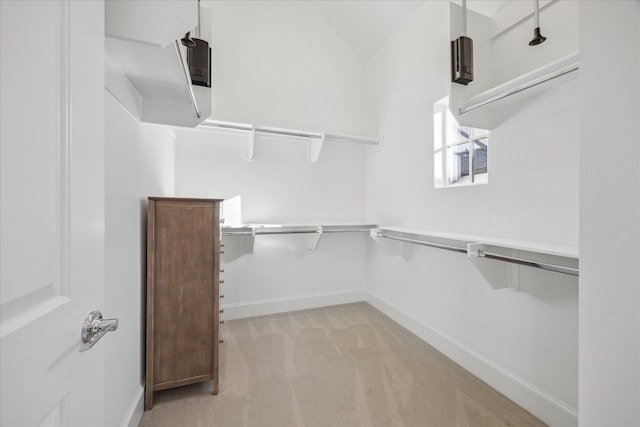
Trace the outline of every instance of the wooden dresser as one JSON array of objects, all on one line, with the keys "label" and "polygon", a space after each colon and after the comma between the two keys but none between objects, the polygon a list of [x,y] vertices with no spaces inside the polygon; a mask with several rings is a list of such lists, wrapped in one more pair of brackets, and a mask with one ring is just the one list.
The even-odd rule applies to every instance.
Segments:
[{"label": "wooden dresser", "polygon": [[146,367],[145,411],[153,407],[153,392],[199,382],[213,380],[213,394],[218,394],[219,286],[219,243],[220,239],[219,216],[221,199],[193,199],[149,197],[148,208],[147,263]]}]

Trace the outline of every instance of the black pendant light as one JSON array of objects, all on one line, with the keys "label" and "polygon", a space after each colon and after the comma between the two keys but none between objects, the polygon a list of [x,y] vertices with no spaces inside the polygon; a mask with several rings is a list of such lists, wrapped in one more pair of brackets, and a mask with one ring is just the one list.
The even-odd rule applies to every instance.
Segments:
[{"label": "black pendant light", "polygon": [[[207,87],[211,87],[211,49],[208,42],[200,38],[200,0],[198,0],[198,17],[197,38],[191,38],[188,32],[182,40],[183,44],[188,47],[187,52],[187,62],[191,76],[192,84]],[[186,43],[192,42],[191,46]]]},{"label": "black pendant light", "polygon": [[190,32],[187,32],[183,38],[181,40],[182,44],[187,47],[190,48],[192,48],[196,46],[196,44],[193,40],[190,35]]},{"label": "black pendant light", "polygon": [[451,81],[457,83],[464,85],[468,85],[473,79],[473,40],[467,36],[467,15],[466,0],[462,0],[462,34],[458,39],[451,41]]},{"label": "black pendant light", "polygon": [[529,46],[534,46],[538,45],[542,43],[546,40],[546,37],[542,36],[540,31],[539,18],[539,0],[534,0],[534,38],[529,42]]}]

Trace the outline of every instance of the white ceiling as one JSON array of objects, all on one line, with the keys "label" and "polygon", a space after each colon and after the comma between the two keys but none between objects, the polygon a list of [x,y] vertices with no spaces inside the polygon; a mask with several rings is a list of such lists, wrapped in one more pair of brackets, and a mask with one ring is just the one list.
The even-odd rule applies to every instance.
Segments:
[{"label": "white ceiling", "polygon": [[[395,33],[408,19],[419,8],[427,2],[437,0],[312,0],[311,2],[325,17],[329,23],[356,54],[363,60],[367,59]],[[468,0],[467,5],[469,9],[490,17],[504,4],[506,0]],[[461,4],[460,0],[455,1],[455,3]]]},{"label": "white ceiling", "polygon": [[[504,4],[509,2],[509,0],[467,0],[467,8],[488,17],[493,17],[494,15]],[[460,0],[454,0],[451,2],[462,6],[462,1]],[[531,7],[533,8],[533,0],[527,0],[531,2]]]},{"label": "white ceiling", "polygon": [[424,1],[400,0],[392,1],[386,0],[313,0],[312,2],[355,53],[363,60],[368,58],[420,7],[424,4]]}]

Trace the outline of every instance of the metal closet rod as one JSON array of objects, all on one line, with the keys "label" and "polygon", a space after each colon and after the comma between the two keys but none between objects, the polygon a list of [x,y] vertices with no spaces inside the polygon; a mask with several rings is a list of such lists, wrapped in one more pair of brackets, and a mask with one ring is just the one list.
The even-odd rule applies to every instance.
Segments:
[{"label": "metal closet rod", "polygon": [[459,114],[461,115],[486,105],[515,94],[564,75],[579,69],[579,63],[576,62],[560,69],[527,82],[475,103],[468,106],[459,108]]},{"label": "metal closet rod", "polygon": [[416,244],[424,246],[430,247],[452,251],[462,253],[467,253],[467,249],[454,246],[430,242],[398,236],[393,235],[389,235],[382,232],[378,232],[376,237],[381,237],[404,242]]},{"label": "metal closet rod", "polygon": [[323,234],[334,233],[339,233],[358,232],[369,232],[371,228],[357,228],[359,229],[351,228],[347,228],[343,229],[327,229],[323,230]]},{"label": "metal closet rod", "polygon": [[[533,261],[521,258],[481,251],[480,250],[477,256],[516,264],[575,276],[579,276],[579,269],[555,264],[537,261]],[[382,232],[378,232],[376,236],[404,242],[410,243],[467,254],[469,250],[454,246],[430,242],[398,236],[386,234]],[[471,242],[463,242],[467,244]]]},{"label": "metal closet rod", "polygon": [[267,231],[262,231],[255,228],[255,232],[251,230],[233,231],[229,231],[221,230],[221,236],[235,236],[268,235],[295,234],[313,234],[320,233],[325,234],[334,233],[357,232],[368,232],[372,227],[367,228],[363,227],[364,228],[347,228],[320,230],[316,229],[312,230],[289,230],[285,229],[281,230],[276,230],[272,229]]},{"label": "metal closet rod", "polygon": [[347,135],[327,133],[302,131],[272,127],[256,126],[249,124],[222,122],[211,120],[207,120],[198,125],[204,127],[226,129],[260,133],[266,134],[308,138],[315,139],[321,139],[346,142],[351,142],[369,145],[378,145],[379,141],[374,138]]},{"label": "metal closet rod", "polygon": [[579,276],[579,269],[560,265],[530,260],[498,254],[490,253],[482,251],[482,253],[478,255],[490,259],[498,260],[541,269],[575,276]]}]

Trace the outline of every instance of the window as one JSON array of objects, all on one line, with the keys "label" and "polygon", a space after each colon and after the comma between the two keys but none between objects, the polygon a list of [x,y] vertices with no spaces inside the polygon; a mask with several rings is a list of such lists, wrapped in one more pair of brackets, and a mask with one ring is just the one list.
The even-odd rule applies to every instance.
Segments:
[{"label": "window", "polygon": [[451,113],[448,106],[449,102],[448,96],[434,103],[434,184],[435,188],[453,186],[479,184],[488,182],[488,148],[489,132],[483,129],[460,126]]}]

